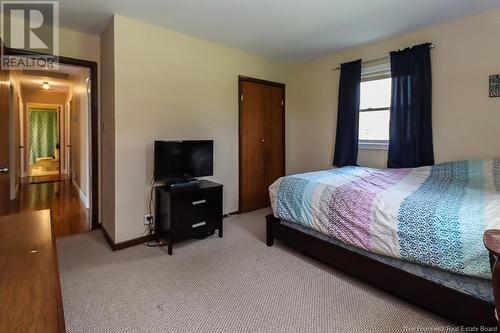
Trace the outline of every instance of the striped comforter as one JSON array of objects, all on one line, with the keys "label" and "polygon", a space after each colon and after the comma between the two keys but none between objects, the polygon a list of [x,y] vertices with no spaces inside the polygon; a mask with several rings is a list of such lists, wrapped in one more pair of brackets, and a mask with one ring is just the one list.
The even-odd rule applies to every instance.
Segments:
[{"label": "striped comforter", "polygon": [[485,229],[500,228],[500,160],[450,162],[429,167],[402,169],[379,169],[360,167],[351,167],[287,176],[279,179],[269,187],[274,216],[288,221],[301,224],[338,239],[347,244],[376,253],[442,269],[450,272],[482,278],[491,278],[488,254],[482,243],[482,237]]}]

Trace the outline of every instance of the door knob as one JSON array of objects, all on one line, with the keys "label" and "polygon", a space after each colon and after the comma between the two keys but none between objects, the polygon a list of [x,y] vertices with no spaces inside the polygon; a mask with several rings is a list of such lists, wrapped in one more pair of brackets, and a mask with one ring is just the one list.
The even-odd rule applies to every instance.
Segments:
[{"label": "door knob", "polygon": [[5,168],[0,168],[0,173],[5,174],[7,174],[9,170],[8,169],[7,167],[3,167]]},{"label": "door knob", "polygon": [[265,143],[267,141],[264,139],[262,139],[262,142]]}]

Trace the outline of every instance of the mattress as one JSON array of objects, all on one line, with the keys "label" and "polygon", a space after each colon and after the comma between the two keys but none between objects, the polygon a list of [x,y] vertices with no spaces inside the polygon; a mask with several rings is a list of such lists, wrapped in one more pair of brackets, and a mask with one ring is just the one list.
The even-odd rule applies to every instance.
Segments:
[{"label": "mattress", "polygon": [[445,163],[427,167],[400,169],[381,169],[358,167],[347,167],[282,177],[270,186],[271,203],[274,215],[280,219],[304,226],[326,236],[334,238],[354,248],[377,254],[474,278],[491,279],[488,254],[482,243],[483,232],[488,229],[500,229],[500,160],[462,161]]}]

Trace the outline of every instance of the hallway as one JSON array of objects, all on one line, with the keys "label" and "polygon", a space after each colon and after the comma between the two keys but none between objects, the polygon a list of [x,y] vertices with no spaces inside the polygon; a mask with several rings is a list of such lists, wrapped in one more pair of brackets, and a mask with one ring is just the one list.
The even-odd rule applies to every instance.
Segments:
[{"label": "hallway", "polygon": [[4,105],[1,124],[8,127],[0,133],[0,166],[5,166],[7,171],[0,176],[0,216],[28,211],[47,209],[51,210],[54,233],[57,239],[91,230],[89,209],[92,187],[90,183],[91,177],[90,117],[91,113],[91,69],[84,66],[61,64],[57,70],[20,71],[0,72],[5,76],[0,105]]},{"label": "hallway", "polygon": [[91,230],[88,211],[81,202],[77,188],[66,176],[59,181],[57,178],[48,179],[44,179],[50,181],[43,183],[29,183],[27,179],[20,184],[19,194],[17,199],[13,202],[11,202],[9,212],[14,213],[36,210],[50,209],[54,226],[53,228],[57,239],[86,232]]}]

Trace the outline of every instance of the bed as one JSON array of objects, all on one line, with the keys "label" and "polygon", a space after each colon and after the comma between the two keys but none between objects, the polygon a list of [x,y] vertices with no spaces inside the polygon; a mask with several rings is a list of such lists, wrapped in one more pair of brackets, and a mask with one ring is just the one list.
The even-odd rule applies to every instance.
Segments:
[{"label": "bed", "polygon": [[450,162],[428,167],[401,169],[379,169],[359,167],[347,167],[282,177],[269,187],[273,214],[267,217],[267,243],[270,247],[276,238],[307,254],[383,289],[397,295],[453,321],[467,325],[496,325],[489,253],[483,245],[483,234],[490,229],[500,229],[500,160]]}]

